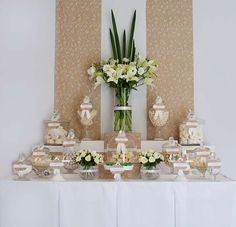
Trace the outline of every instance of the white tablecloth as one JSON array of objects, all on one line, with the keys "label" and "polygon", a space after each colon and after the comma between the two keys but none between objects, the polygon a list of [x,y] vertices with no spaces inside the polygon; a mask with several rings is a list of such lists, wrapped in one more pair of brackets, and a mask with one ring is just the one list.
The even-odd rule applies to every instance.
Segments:
[{"label": "white tablecloth", "polygon": [[121,182],[105,181],[78,181],[72,180],[64,182],[28,181],[0,180],[0,227],[236,227],[236,182],[232,181],[210,182],[201,182],[197,181],[189,182],[174,182],[162,180],[157,181],[126,181]]}]

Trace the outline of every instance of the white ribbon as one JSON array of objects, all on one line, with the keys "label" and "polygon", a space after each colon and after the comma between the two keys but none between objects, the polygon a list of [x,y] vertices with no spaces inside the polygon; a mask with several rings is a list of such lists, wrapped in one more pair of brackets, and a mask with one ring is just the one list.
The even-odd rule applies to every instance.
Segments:
[{"label": "white ribbon", "polygon": [[117,146],[117,152],[125,152],[126,150],[126,145],[123,143],[118,143]]},{"label": "white ribbon", "polygon": [[194,136],[196,133],[196,128],[189,128],[189,131],[190,137],[194,137]]},{"label": "white ribbon", "polygon": [[82,110],[81,113],[81,118],[84,119],[90,119],[91,115],[89,110]]},{"label": "white ribbon", "polygon": [[163,115],[163,111],[157,111],[156,109],[154,116],[154,120],[157,120],[159,116],[161,118]]}]

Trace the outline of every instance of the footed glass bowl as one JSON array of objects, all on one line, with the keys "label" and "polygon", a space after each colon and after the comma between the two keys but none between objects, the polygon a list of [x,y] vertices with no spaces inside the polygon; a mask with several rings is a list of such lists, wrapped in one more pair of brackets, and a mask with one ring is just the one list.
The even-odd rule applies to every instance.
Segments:
[{"label": "footed glass bowl", "polygon": [[96,166],[91,167],[88,169],[83,168],[85,167],[80,166],[79,169],[79,174],[81,178],[81,179],[86,180],[94,180],[98,178],[98,167]]},{"label": "footed glass bowl", "polygon": [[140,171],[142,180],[143,179],[146,180],[155,180],[159,178],[160,174],[160,168],[159,166],[148,168],[147,168],[143,166],[142,167]]}]

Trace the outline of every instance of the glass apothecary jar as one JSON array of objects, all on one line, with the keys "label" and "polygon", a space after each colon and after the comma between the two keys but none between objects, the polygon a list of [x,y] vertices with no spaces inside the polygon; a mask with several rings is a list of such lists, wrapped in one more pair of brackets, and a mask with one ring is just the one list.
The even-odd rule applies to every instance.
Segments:
[{"label": "glass apothecary jar", "polygon": [[42,177],[46,177],[50,175],[50,168],[49,166],[50,162],[49,153],[50,149],[44,146],[36,146],[32,151],[31,161],[33,169],[33,171],[37,176]]},{"label": "glass apothecary jar", "polygon": [[51,150],[49,154],[50,164],[49,164],[52,175],[52,178],[50,179],[57,181],[64,181],[64,179],[61,173],[64,166],[63,157],[64,157],[63,152],[64,151],[52,150]]},{"label": "glass apothecary jar", "polygon": [[193,169],[197,169],[202,175],[202,177],[206,177],[205,176],[208,166],[208,161],[210,157],[211,153],[209,148],[202,145],[203,146],[198,147],[195,149],[194,150],[194,154],[193,159],[191,165],[191,166]]},{"label": "glass apothecary jar", "polygon": [[69,124],[69,123],[70,122],[61,120],[60,116],[58,112],[54,112],[52,115],[50,120],[48,120],[44,121],[45,127],[44,140],[44,144],[47,145],[63,145],[64,139],[65,141],[68,134]]},{"label": "glass apothecary jar", "polygon": [[75,171],[78,167],[78,165],[75,160],[76,158],[76,152],[78,149],[78,143],[77,145],[78,140],[75,135],[75,131],[72,129],[70,129],[67,136],[66,140],[63,143],[63,151],[64,155],[63,159],[64,167],[67,171],[67,173],[72,174],[74,173],[74,169]]},{"label": "glass apothecary jar", "polygon": [[162,154],[164,157],[165,163],[169,165],[171,165],[174,161],[178,161],[181,156],[181,147],[176,140],[175,141],[173,137],[170,137],[167,143],[163,144],[162,149]]},{"label": "glass apothecary jar", "polygon": [[204,121],[197,118],[194,112],[190,110],[186,118],[182,124],[180,124],[179,129],[180,135],[179,133],[180,140],[180,144],[183,145],[194,145],[194,146],[198,145],[203,144],[204,140],[203,128],[204,122]]},{"label": "glass apothecary jar", "polygon": [[19,156],[18,160],[12,163],[12,169],[14,174],[18,176],[17,180],[29,180],[25,177],[32,172],[32,166],[30,162],[25,155],[26,154],[21,153]]}]

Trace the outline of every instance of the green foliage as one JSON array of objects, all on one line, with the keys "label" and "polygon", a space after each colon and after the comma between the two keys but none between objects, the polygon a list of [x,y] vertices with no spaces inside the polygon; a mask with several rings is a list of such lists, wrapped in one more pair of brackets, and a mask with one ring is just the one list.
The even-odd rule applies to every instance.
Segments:
[{"label": "green foliage", "polygon": [[129,41],[128,52],[128,56],[126,57],[130,58],[132,55],[133,38],[134,34],[136,19],[136,10],[135,10],[132,21],[130,34]]},{"label": "green foliage", "polygon": [[130,34],[129,36],[128,49],[125,48],[127,48],[126,43],[126,33],[125,29],[123,33],[122,46],[122,54],[121,51],[121,47],[117,30],[117,26],[115,16],[113,10],[111,10],[112,28],[111,30],[110,28],[110,38],[113,52],[113,56],[115,60],[119,60],[120,64],[122,62],[122,58],[127,58],[133,61],[135,57],[136,49],[134,41],[134,35],[136,20],[136,9],[133,15],[131,26]]},{"label": "green foliage", "polygon": [[123,49],[122,54],[123,58],[126,57],[126,32],[124,29],[123,38]]},{"label": "green foliage", "polygon": [[117,51],[115,42],[113,34],[111,28],[110,30],[110,37],[113,51],[113,55],[114,59],[117,59],[118,55],[117,56]]},{"label": "green foliage", "polygon": [[113,11],[114,10],[111,10],[112,22],[114,36],[115,40],[117,54],[117,58],[121,63],[122,58],[121,60],[121,52],[119,38],[117,30],[116,22],[115,17]]}]

